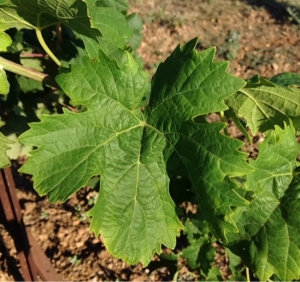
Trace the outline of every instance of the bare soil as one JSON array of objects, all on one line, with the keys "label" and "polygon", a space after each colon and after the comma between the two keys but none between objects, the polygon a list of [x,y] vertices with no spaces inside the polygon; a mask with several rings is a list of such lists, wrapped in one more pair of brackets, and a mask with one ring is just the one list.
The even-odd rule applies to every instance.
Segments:
[{"label": "bare soil", "polygon": [[[139,14],[144,19],[144,39],[138,51],[145,63],[145,67],[153,75],[158,64],[166,58],[178,44],[184,43],[195,37],[200,37],[197,49],[201,50],[213,46],[217,46],[217,59],[227,59],[231,61],[229,72],[246,79],[256,74],[265,77],[271,77],[282,72],[300,72],[300,25],[297,21],[300,17],[300,5],[299,0],[282,1],[268,0],[250,0],[244,1],[224,0],[130,0],[131,11]],[[30,180],[15,173],[18,193],[23,210],[24,222],[30,229],[63,280],[80,280],[93,281],[116,280],[145,281],[167,281],[172,280],[175,273],[179,269],[178,279],[185,280],[194,280],[198,278],[196,270],[192,276],[188,267],[183,260],[177,264],[160,261],[156,256],[148,267],[144,268],[139,264],[135,266],[131,266],[118,259],[114,258],[106,251],[101,239],[89,233],[89,220],[84,213],[88,210],[95,193],[91,190],[87,189],[73,196],[65,203],[50,204],[46,198],[41,198],[33,191]],[[0,224],[0,281],[9,280],[9,281],[20,280],[16,252],[12,241],[4,227]],[[227,279],[230,274],[227,267],[228,259],[221,253],[218,258],[220,267],[223,272],[223,278]],[[257,150],[257,145],[245,149],[254,155]],[[237,130],[231,129],[234,136],[241,137]],[[294,13],[288,12],[286,4],[290,4]]]}]

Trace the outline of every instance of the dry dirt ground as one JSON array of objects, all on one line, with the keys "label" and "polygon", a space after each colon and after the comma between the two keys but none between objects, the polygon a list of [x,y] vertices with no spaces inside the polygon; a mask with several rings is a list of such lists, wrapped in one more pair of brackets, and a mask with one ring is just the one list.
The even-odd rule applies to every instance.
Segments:
[{"label": "dry dirt ground", "polygon": [[[256,73],[264,77],[270,77],[282,72],[300,72],[300,0],[289,0],[288,4],[293,6],[285,6],[288,1],[262,0],[249,0],[245,1],[223,0],[130,0],[131,11],[139,14],[144,22],[144,39],[138,51],[150,73],[154,73],[159,62],[164,60],[178,44],[186,42],[195,37],[199,37],[199,43],[197,47],[200,50],[213,46],[217,46],[217,58],[231,60],[229,72],[247,79]],[[197,280],[197,272],[191,274],[183,261],[178,265],[171,265],[156,259],[146,269],[140,265],[132,266],[112,257],[105,249],[100,239],[89,233],[89,221],[85,214],[96,195],[92,190],[83,191],[72,197],[65,204],[50,204],[46,198],[40,198],[32,190],[30,180],[20,182],[16,179],[19,187],[18,194],[23,210],[25,223],[30,229],[63,280],[80,280],[97,281],[110,280],[151,281],[172,280],[175,273],[179,269],[178,280]],[[0,225],[0,280],[19,280],[18,263],[13,244],[6,230]],[[226,279],[230,273],[226,270],[227,258],[223,256],[218,260]]]}]

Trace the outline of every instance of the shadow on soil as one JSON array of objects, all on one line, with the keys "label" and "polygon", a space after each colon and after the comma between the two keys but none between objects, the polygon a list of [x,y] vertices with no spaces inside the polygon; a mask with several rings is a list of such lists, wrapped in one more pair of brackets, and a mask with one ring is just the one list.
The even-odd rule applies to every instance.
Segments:
[{"label": "shadow on soil", "polygon": [[273,18],[277,20],[284,21],[294,21],[299,24],[300,24],[300,8],[293,5],[289,5],[288,3],[282,3],[275,0],[243,0],[243,2],[246,2],[255,7],[265,7]]}]

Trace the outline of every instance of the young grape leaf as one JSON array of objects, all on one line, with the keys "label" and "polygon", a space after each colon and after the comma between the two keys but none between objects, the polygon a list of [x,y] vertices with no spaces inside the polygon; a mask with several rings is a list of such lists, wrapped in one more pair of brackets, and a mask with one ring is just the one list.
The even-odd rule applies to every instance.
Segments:
[{"label": "young grape leaf", "polygon": [[[236,93],[226,100],[226,104],[231,108],[237,117],[245,119],[253,134],[256,135],[258,131],[263,132],[274,129],[274,125],[279,125],[283,127],[284,121],[288,122],[289,118],[293,119],[300,116],[300,90],[289,88],[279,86],[265,79],[260,78],[257,83],[250,81],[243,89]],[[297,124],[295,124],[297,130],[300,130]]]},{"label": "young grape leaf", "polygon": [[214,261],[215,253],[215,249],[212,245],[212,244],[207,238],[201,237],[196,241],[192,244],[185,248],[182,252],[183,257],[186,258],[191,269],[197,269],[201,268],[201,272],[205,275],[207,275],[211,267],[211,265]]},{"label": "young grape leaf", "polygon": [[184,249],[183,248],[182,254],[188,261],[189,266],[193,269],[200,268],[201,266],[201,272],[206,276],[208,273],[214,260],[216,250],[212,245],[213,239],[208,236],[209,232],[203,233],[201,229],[207,228],[207,224],[201,220],[192,218],[185,221],[185,228],[184,232],[187,236],[190,245]]},{"label": "young grape leaf", "polygon": [[0,168],[4,168],[10,166],[10,161],[7,156],[6,151],[10,149],[9,144],[11,144],[14,142],[5,136],[0,132]]},{"label": "young grape leaf", "polygon": [[209,272],[207,276],[206,277],[205,281],[224,281],[222,277],[222,274],[220,268],[216,266],[212,266],[212,267]]},{"label": "young grape leaf", "polygon": [[169,194],[168,164],[173,155],[177,156],[190,172],[195,188],[202,197],[201,204],[216,205],[214,215],[204,214],[208,217],[215,215],[219,217],[218,224],[223,224],[221,218],[228,217],[227,224],[232,231],[230,217],[232,211],[230,206],[244,205],[245,201],[234,192],[234,186],[229,177],[246,173],[250,170],[244,159],[244,155],[236,150],[242,144],[220,134],[223,124],[196,124],[191,120],[194,116],[212,111],[219,111],[227,107],[221,101],[239,89],[244,85],[244,81],[226,73],[228,62],[212,62],[215,52],[213,48],[198,54],[194,49],[197,43],[196,39],[182,47],[178,47],[166,62],[160,66],[153,82],[150,103],[145,113],[141,112],[139,106],[146,90],[148,81],[147,75],[127,52],[120,65],[100,51],[99,59],[92,62],[86,57],[80,66],[72,66],[70,71],[65,71],[57,77],[57,82],[70,98],[73,105],[84,105],[88,110],[77,114],[66,109],[62,115],[40,116],[41,122],[31,124],[31,129],[19,137],[22,143],[29,144],[38,147],[20,171],[33,175],[35,189],[42,195],[48,194],[51,201],[64,200],[86,184],[92,176],[101,175],[100,192],[98,200],[89,214],[93,217],[91,228],[97,235],[101,233],[107,248],[112,254],[132,264],[140,261],[147,265],[155,252],[160,253],[161,243],[170,248],[174,248],[179,230],[182,226],[177,217],[174,204]]},{"label": "young grape leaf", "polygon": [[295,186],[294,184],[290,185],[293,178],[293,173],[296,166],[296,158],[299,152],[299,146],[296,140],[293,127],[287,125],[284,130],[277,126],[274,131],[271,132],[260,146],[260,150],[258,158],[249,162],[256,170],[247,176],[246,188],[253,190],[255,193],[254,199],[248,207],[238,208],[233,216],[240,233],[228,234],[227,239],[232,242],[229,246],[232,251],[242,257],[247,266],[252,268],[261,281],[267,280],[275,273],[282,281],[290,281],[294,279],[298,280],[300,273],[300,251],[299,236],[300,232],[299,219],[299,183]]},{"label": "young grape leaf", "polygon": [[225,253],[229,260],[229,268],[232,274],[231,275],[229,281],[246,281],[246,278],[242,273],[245,268],[244,264],[242,262],[241,258],[232,253],[228,248],[225,248]]}]

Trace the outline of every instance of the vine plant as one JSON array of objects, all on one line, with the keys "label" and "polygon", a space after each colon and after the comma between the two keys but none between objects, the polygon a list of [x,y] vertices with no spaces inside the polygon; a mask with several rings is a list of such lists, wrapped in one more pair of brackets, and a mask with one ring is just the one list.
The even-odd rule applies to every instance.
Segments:
[{"label": "vine plant", "polygon": [[[296,139],[300,128],[300,75],[291,73],[280,74],[267,80],[257,76],[245,81],[228,73],[228,61],[214,61],[215,47],[198,53],[195,49],[197,38],[179,47],[158,67],[151,81],[149,94],[148,76],[134,52],[140,41],[141,22],[137,15],[127,15],[128,6],[125,0],[0,0],[0,85],[2,110],[8,105],[19,89],[32,94],[50,89],[61,103],[68,104],[63,95],[69,96],[70,104],[61,111],[44,107],[29,128],[21,130],[18,140],[21,144],[34,147],[29,158],[19,171],[33,175],[34,187],[40,195],[48,195],[50,202],[63,201],[87,184],[92,177],[100,175],[100,194],[89,214],[92,218],[91,229],[97,235],[101,234],[109,252],[131,264],[148,264],[155,253],[161,253],[161,245],[174,249],[180,230],[184,229],[192,245],[181,254],[189,258],[190,265],[197,267],[201,263],[204,247],[211,244],[211,239],[197,239],[194,235],[206,229],[228,248],[229,256],[238,255],[260,280],[274,279],[285,280],[299,279],[300,273],[300,184],[297,158],[300,149]],[[256,160],[249,159],[241,150],[244,142],[224,135],[226,123],[209,123],[206,115],[222,112],[225,117],[232,119],[248,140],[260,131],[265,137],[259,148],[259,154]],[[30,47],[21,43],[29,29],[35,31],[40,45],[51,59],[43,58],[47,62],[54,61],[60,72],[53,77],[41,72],[45,67]],[[77,55],[71,56],[63,52],[55,54],[46,44],[44,36],[54,35],[46,29],[56,25],[54,38],[58,40],[63,32]],[[198,207],[198,215],[184,222],[180,222],[178,205],[187,198],[188,193],[192,194],[193,201]],[[10,163],[6,152],[13,141],[0,132],[0,167],[7,167]],[[34,57],[34,66],[27,64],[22,56],[24,49]],[[25,110],[26,101],[16,98],[13,112],[23,103],[23,117],[29,114]],[[7,133],[9,119],[2,113],[2,133]],[[16,54],[23,65],[14,63],[9,54]],[[208,269],[202,264],[202,272],[209,279]],[[180,179],[189,179],[185,184],[180,186]],[[14,88],[16,77],[19,86]],[[49,40],[53,48],[55,41]]]}]

